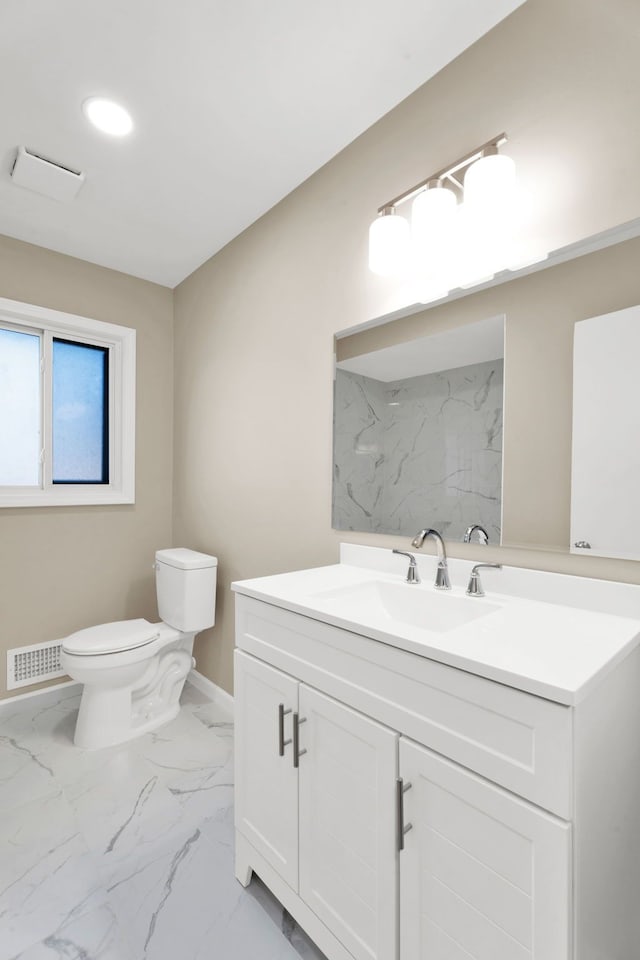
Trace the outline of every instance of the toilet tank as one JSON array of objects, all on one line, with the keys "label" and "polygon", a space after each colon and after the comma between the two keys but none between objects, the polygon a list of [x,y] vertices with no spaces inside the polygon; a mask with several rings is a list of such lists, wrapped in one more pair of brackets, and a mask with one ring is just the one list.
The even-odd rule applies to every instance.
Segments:
[{"label": "toilet tank", "polygon": [[155,555],[156,590],[159,614],[162,621],[183,632],[198,632],[214,625],[215,619],[215,605],[218,558],[184,548],[158,550]]}]

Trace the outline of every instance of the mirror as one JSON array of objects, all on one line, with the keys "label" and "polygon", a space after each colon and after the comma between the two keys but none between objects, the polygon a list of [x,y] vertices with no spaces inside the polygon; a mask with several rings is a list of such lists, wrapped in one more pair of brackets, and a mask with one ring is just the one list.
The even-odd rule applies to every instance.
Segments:
[{"label": "mirror", "polygon": [[[505,431],[502,455],[500,542],[502,546],[567,554],[572,542],[589,537],[585,534],[571,536],[572,398],[574,332],[580,321],[640,304],[640,274],[636,268],[640,254],[640,217],[552,253],[546,262],[499,275],[473,291],[454,291],[447,299],[428,306],[413,304],[386,316],[338,332],[335,342],[338,369],[349,370],[345,362],[403,344],[418,354],[423,339],[435,353],[437,336],[456,327],[464,328],[501,314],[505,319],[504,413]],[[384,527],[377,514],[376,494],[384,504],[384,486],[372,484],[372,451],[353,452],[350,477],[344,463],[343,441],[337,436],[334,483],[334,525],[339,529],[400,533],[401,526]],[[610,502],[618,499],[623,469],[619,461],[605,484]],[[402,536],[411,536],[424,524],[437,526],[436,518],[419,510]],[[635,374],[619,378],[626,386],[626,401],[618,403],[615,413],[634,400]],[[462,523],[452,524],[444,534],[449,540],[463,537]],[[607,545],[605,556],[630,557],[629,553]],[[572,549],[573,554],[597,556],[596,551]],[[608,352],[616,346],[614,335],[606,339]],[[350,372],[368,376],[372,372],[354,367]],[[601,442],[590,428],[589,443]],[[611,403],[604,403],[610,419],[614,414]],[[627,524],[636,507],[626,508]],[[390,376],[401,379],[405,373],[394,371]],[[408,375],[421,376],[414,368]],[[450,518],[438,515],[438,523]]]},{"label": "mirror", "polygon": [[333,525],[334,529],[412,536],[424,526],[435,526],[445,538],[461,540],[471,525],[480,523],[492,543],[500,543],[501,530],[502,446],[504,364],[504,316],[501,315],[337,361],[334,394],[334,450]]}]

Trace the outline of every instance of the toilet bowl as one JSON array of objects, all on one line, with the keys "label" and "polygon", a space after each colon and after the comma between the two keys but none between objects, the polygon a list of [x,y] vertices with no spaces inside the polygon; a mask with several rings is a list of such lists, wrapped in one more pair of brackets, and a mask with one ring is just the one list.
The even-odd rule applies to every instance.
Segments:
[{"label": "toilet bowl", "polygon": [[84,749],[96,749],[121,743],[157,728],[176,716],[180,708],[179,698],[187,675],[193,664],[192,652],[195,633],[214,625],[217,564],[215,557],[182,548],[157,551],[155,564],[158,607],[162,621],[155,624],[143,619],[112,622],[80,630],[62,640],[61,664],[70,677],[84,684],[73,743]]}]

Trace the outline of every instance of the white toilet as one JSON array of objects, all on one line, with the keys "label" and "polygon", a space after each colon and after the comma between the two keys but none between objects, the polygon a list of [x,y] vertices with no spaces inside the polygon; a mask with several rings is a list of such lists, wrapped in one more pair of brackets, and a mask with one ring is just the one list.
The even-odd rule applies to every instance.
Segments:
[{"label": "white toilet", "polygon": [[140,619],[107,623],[81,630],[62,640],[61,665],[71,678],[84,684],[74,739],[75,745],[87,749],[95,749],[120,743],[159,727],[176,716],[180,708],[179,699],[187,675],[193,664],[192,655],[195,633],[214,625],[217,570],[217,558],[183,548],[156,551],[155,558],[156,592],[161,623],[153,623]]}]

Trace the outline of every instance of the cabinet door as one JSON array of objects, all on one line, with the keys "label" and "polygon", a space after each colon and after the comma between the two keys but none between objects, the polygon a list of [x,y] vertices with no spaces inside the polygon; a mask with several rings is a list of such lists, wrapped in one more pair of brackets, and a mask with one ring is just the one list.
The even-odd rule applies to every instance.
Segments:
[{"label": "cabinet door", "polygon": [[397,854],[395,840],[395,784],[397,773],[397,733],[301,684],[299,701],[301,724],[299,731],[301,756],[299,762],[300,798],[300,895],[357,960],[393,960],[397,955]]},{"label": "cabinet door", "polygon": [[[291,736],[293,713],[297,710],[298,683],[287,675],[237,650],[235,656],[235,779],[235,826],[293,889],[298,890],[298,792],[297,771],[293,768]],[[288,712],[284,717],[284,740],[290,740],[280,756],[280,706]]]},{"label": "cabinet door", "polygon": [[570,947],[570,826],[428,750],[400,738],[400,775],[404,782],[404,825],[411,824],[400,857],[400,953],[402,960],[568,960]]}]

